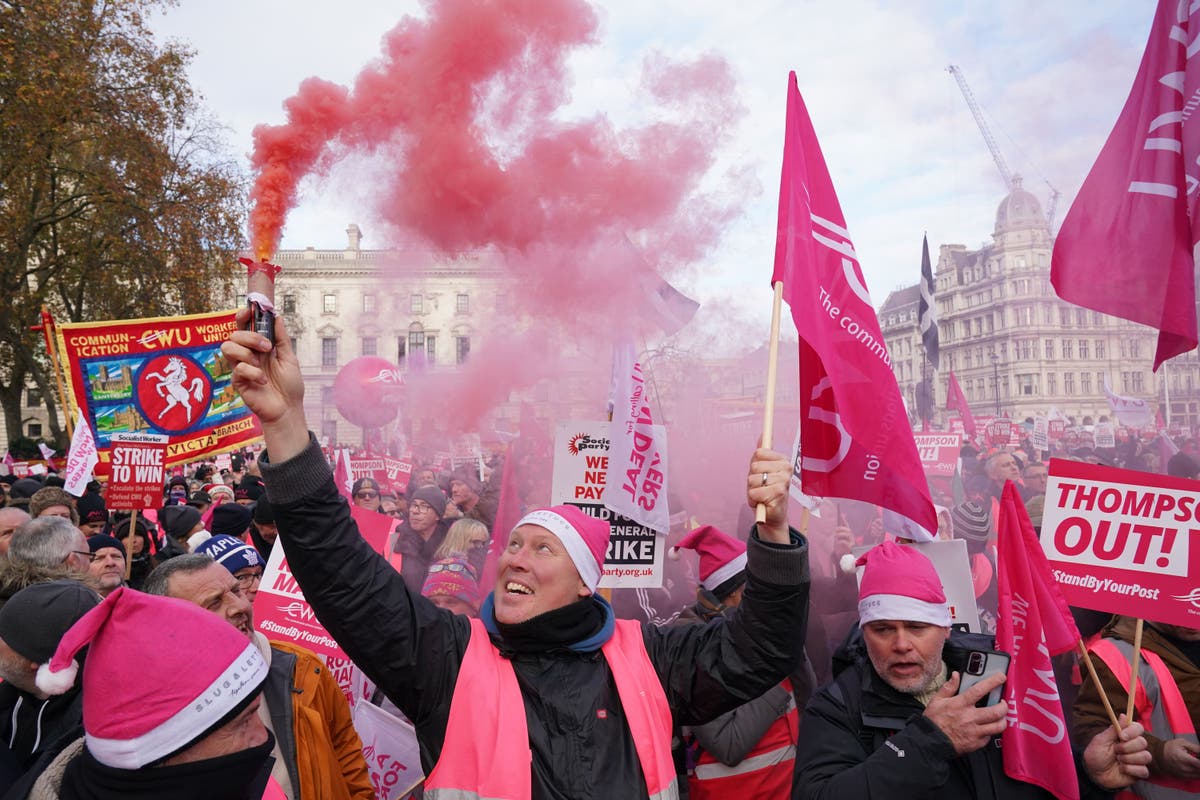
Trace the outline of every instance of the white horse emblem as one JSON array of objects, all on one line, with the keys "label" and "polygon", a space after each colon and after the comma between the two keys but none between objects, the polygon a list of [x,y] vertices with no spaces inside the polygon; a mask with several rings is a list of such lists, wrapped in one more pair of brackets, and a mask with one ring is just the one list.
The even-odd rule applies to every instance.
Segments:
[{"label": "white horse emblem", "polygon": [[206,387],[201,377],[193,377],[190,382],[186,380],[187,376],[187,366],[182,359],[172,356],[163,372],[153,372],[146,374],[145,379],[158,379],[155,389],[160,397],[165,398],[167,404],[155,418],[161,420],[175,405],[182,405],[185,411],[187,422],[191,424],[193,411],[192,400],[199,402],[203,396]]}]

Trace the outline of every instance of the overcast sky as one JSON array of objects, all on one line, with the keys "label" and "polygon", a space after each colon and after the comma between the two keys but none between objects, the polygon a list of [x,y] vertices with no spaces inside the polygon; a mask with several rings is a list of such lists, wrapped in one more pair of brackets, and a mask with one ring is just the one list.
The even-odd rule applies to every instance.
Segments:
[{"label": "overcast sky", "polygon": [[[603,0],[595,3],[602,22],[598,44],[573,54],[574,101],[564,114],[604,112],[618,122],[627,120],[640,57],[655,49],[680,57],[715,51],[732,64],[746,113],[714,172],[749,167],[762,189],[727,232],[716,256],[678,280],[680,287],[708,304],[731,303],[768,314],[787,72],[794,68],[820,140],[876,306],[890,291],[918,279],[921,236],[927,230],[932,250],[949,241],[977,247],[989,240],[1004,185],[947,65],[959,65],[988,116],[1009,167],[1025,176],[1025,186],[1046,204],[1052,184],[1063,194],[1056,217],[1060,221],[1117,116],[1134,77],[1156,5],[1148,0],[1001,0],[997,2],[886,2],[767,0]],[[210,112],[228,127],[231,146],[242,157],[250,151],[250,131],[256,124],[283,122],[282,102],[310,75],[346,84],[378,53],[379,38],[406,14],[422,15],[420,3],[360,0],[185,0],[153,24],[160,34],[186,41],[197,51],[190,75]],[[305,184],[301,205],[290,215],[282,246],[341,248],[349,221],[363,225],[366,247],[383,247],[352,180],[334,171],[328,182]]]}]

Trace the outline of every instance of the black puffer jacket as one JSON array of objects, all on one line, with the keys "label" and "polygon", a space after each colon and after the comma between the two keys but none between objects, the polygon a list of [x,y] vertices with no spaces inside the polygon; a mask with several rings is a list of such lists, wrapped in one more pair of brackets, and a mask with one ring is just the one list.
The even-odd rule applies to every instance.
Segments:
[{"label": "black puffer jacket", "polygon": [[[263,464],[263,475],[290,567],[319,618],[357,664],[416,725],[427,774],[442,753],[451,699],[470,634],[467,619],[450,613],[409,592],[395,570],[357,535],[347,505],[338,495],[327,465],[314,440],[305,452],[281,464]],[[732,618],[710,624],[661,629],[642,625],[647,651],[658,673],[677,724],[701,724],[756,697],[778,683],[797,664],[804,639],[808,594],[807,545],[795,532],[791,546],[775,546],[752,539],[748,553],[749,580],[740,609]],[[544,655],[515,657],[513,665],[525,702],[533,761],[533,798],[646,798],[646,786],[609,667],[601,654],[557,650]],[[479,736],[494,737],[505,732],[479,731]]]},{"label": "black puffer jacket", "polygon": [[[958,757],[949,738],[924,715],[924,707],[914,697],[896,691],[878,676],[867,656],[861,637],[852,637],[834,658],[836,678],[813,697],[803,713],[797,752],[793,800],[835,800],[973,798],[977,800],[1049,800],[1053,796],[1036,786],[1011,779],[1004,772],[1000,737],[978,751]],[[970,648],[993,649],[993,636],[952,632],[942,654],[949,670],[962,671]],[[1080,778],[1081,797],[1090,800],[1112,796]],[[1077,772],[1083,773],[1077,757]]]}]

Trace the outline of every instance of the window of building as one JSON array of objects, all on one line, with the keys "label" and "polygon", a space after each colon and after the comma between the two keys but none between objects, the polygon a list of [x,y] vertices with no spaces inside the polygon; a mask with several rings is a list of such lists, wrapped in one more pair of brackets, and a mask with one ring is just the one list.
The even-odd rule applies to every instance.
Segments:
[{"label": "window of building", "polygon": [[1064,375],[1064,391],[1066,395],[1071,396],[1075,395],[1075,380],[1073,372],[1066,372]]},{"label": "window of building", "polygon": [[1079,307],[1076,311],[1076,321],[1078,326],[1083,327],[1087,325],[1088,315],[1088,311]]},{"label": "window of building", "polygon": [[1060,322],[1063,327],[1071,327],[1072,317],[1070,309],[1065,307],[1060,309]]},{"label": "window of building", "polygon": [[366,356],[373,356],[377,354],[377,338],[372,336],[373,337],[362,337],[361,342],[361,355]]},{"label": "window of building", "polygon": [[1107,376],[1105,372],[1096,372],[1096,385],[1098,390],[1106,385],[1106,380]]},{"label": "window of building", "polygon": [[1084,396],[1090,396],[1092,392],[1091,373],[1089,372],[1081,372],[1080,375],[1081,391]]},{"label": "window of building", "polygon": [[984,366],[984,356],[983,347],[976,347],[975,356],[975,360],[976,366]]},{"label": "window of building", "polygon": [[28,388],[26,391],[26,407],[35,407],[43,405],[43,398],[41,392],[35,388]]},{"label": "window of building", "polygon": [[1047,376],[1047,388],[1048,394],[1052,396],[1057,394],[1057,376],[1053,373],[1049,373]]},{"label": "window of building", "polygon": [[1130,342],[1130,358],[1136,359],[1141,357],[1141,342],[1137,339],[1132,339]]},{"label": "window of building", "polygon": [[1089,359],[1089,341],[1085,339],[1080,339],[1078,343],[1079,351],[1079,359]]},{"label": "window of building", "polygon": [[1092,317],[1093,325],[1097,327],[1103,327],[1104,323],[1104,316],[1100,312],[1092,311]]},{"label": "window of building", "polygon": [[436,364],[436,336],[430,334],[425,336],[425,343],[427,364]]},{"label": "window of building", "polygon": [[458,293],[456,297],[456,313],[461,314],[465,314],[469,312],[469,295],[466,293]]},{"label": "window of building", "polygon": [[296,297],[292,294],[285,294],[283,298],[282,305],[283,313],[287,314],[296,313]]},{"label": "window of building", "polygon": [[1133,381],[1133,392],[1142,392],[1145,390],[1144,381],[1144,373],[1140,371],[1132,373]]},{"label": "window of building", "polygon": [[466,336],[457,336],[455,341],[456,345],[456,363],[461,364],[466,361],[470,351],[470,339]]},{"label": "window of building", "polygon": [[27,426],[27,434],[28,438],[38,438],[42,436],[43,432],[43,425],[39,422],[30,422]]},{"label": "window of building", "polygon": [[377,307],[377,301],[375,293],[364,293],[363,298],[363,314],[371,314],[376,313]]},{"label": "window of building", "polygon": [[1106,359],[1106,342],[1102,339],[1098,339],[1094,341],[1095,347],[1095,354],[1097,359]]},{"label": "window of building", "polygon": [[974,330],[974,334],[978,336],[982,335],[982,318],[975,318],[973,321]]},{"label": "window of building", "polygon": [[964,338],[969,338],[971,334],[970,320],[962,320],[962,334]]},{"label": "window of building", "polygon": [[1054,341],[1050,339],[1044,340],[1044,351],[1046,360],[1053,360],[1055,350],[1054,345]]},{"label": "window of building", "polygon": [[408,345],[410,352],[416,353],[422,350],[425,346],[425,335],[423,329],[418,328],[414,329],[410,329],[408,336]]},{"label": "window of building", "polygon": [[1128,340],[1122,339],[1120,341],[1120,355],[1122,359],[1128,358],[1129,354],[1129,344]]},{"label": "window of building", "polygon": [[418,293],[413,293],[410,298],[410,313],[417,314],[423,313],[423,296]]},{"label": "window of building", "polygon": [[985,319],[986,321],[986,330],[988,334],[992,334],[994,331],[994,321],[993,316],[989,314]]},{"label": "window of building", "polygon": [[322,309],[324,314],[335,314],[337,311],[337,294],[327,293],[323,295],[323,300]]},{"label": "window of building", "polygon": [[338,364],[337,339],[332,337],[324,337],[321,341],[321,349],[322,367],[336,367]]},{"label": "window of building", "polygon": [[401,336],[397,338],[397,364],[403,368],[407,349],[407,337]]},{"label": "window of building", "polygon": [[1064,360],[1070,360],[1074,358],[1073,349],[1073,341],[1065,339],[1061,341],[1062,356]]},{"label": "window of building", "polygon": [[1122,372],[1122,393],[1128,393],[1132,391],[1131,372]]}]

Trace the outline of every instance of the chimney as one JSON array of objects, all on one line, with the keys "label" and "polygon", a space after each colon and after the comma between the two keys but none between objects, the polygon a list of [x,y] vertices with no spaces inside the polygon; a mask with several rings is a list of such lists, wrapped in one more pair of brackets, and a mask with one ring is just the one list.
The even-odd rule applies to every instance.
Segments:
[{"label": "chimney", "polygon": [[362,233],[360,227],[354,223],[350,223],[346,230],[348,238],[348,245],[347,249],[351,251],[357,251],[361,249],[361,245]]}]

